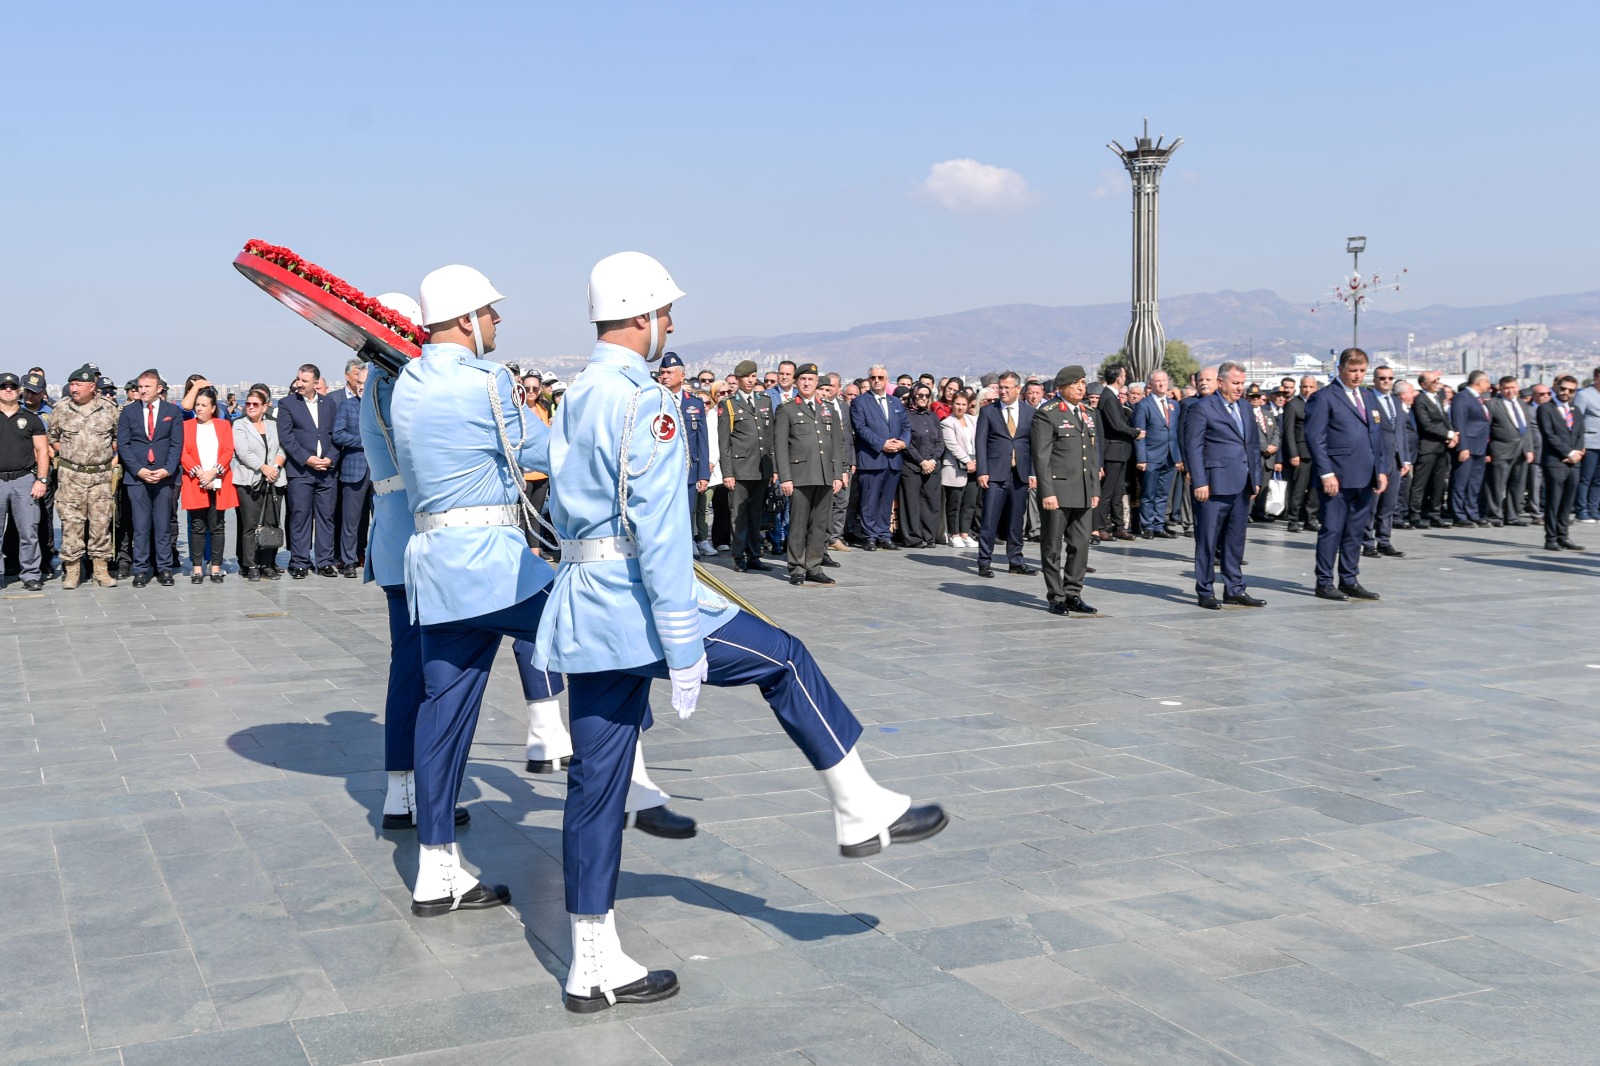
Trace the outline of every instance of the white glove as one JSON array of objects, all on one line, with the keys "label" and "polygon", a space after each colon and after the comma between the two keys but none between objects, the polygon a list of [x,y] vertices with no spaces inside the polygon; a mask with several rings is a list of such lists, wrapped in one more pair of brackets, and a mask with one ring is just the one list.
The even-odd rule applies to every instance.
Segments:
[{"label": "white glove", "polygon": [[708,667],[706,658],[703,653],[697,662],[686,668],[669,668],[669,675],[672,686],[671,704],[682,720],[687,720],[695,710],[702,683],[707,679]]}]

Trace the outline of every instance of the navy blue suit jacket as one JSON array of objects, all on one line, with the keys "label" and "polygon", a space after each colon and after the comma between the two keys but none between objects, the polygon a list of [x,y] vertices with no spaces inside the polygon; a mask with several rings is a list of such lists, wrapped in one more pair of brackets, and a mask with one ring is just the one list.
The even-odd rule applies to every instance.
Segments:
[{"label": "navy blue suit jacket", "polygon": [[1002,403],[994,402],[980,410],[975,433],[974,449],[978,476],[989,476],[991,484],[1006,484],[1011,476],[1013,455],[1017,478],[1024,482],[1033,475],[1030,433],[1035,408],[1024,401],[1017,400],[1016,432],[1014,436],[1008,433]]},{"label": "navy blue suit jacket", "polygon": [[678,394],[677,398],[682,419],[688,458],[687,481],[692,486],[699,481],[710,479],[709,447],[707,432],[708,426],[705,403],[687,390]]},{"label": "navy blue suit jacket", "polygon": [[1132,424],[1136,430],[1144,430],[1145,436],[1135,441],[1135,462],[1160,465],[1169,460],[1174,463],[1182,462],[1181,442],[1178,434],[1177,400],[1169,395],[1166,401],[1170,421],[1163,418],[1154,396],[1146,395],[1134,408]]},{"label": "navy blue suit jacket", "polygon": [[307,401],[295,393],[282,399],[278,406],[278,424],[280,443],[287,457],[287,476],[291,479],[314,478],[325,475],[306,466],[306,461],[317,454],[318,441],[322,444],[321,456],[334,460],[334,468],[325,473],[332,476],[342,453],[332,437],[339,403],[330,396],[317,397],[317,422],[313,424]]},{"label": "navy blue suit jacket", "polygon": [[1242,492],[1253,494],[1260,489],[1259,431],[1247,402],[1241,397],[1236,404],[1241,424],[1236,425],[1218,392],[1194,398],[1184,406],[1180,429],[1184,461],[1195,489],[1208,487],[1214,495],[1230,495]]},{"label": "navy blue suit jacket", "polygon": [[1387,397],[1393,410],[1393,419],[1384,414],[1377,390],[1369,388],[1364,390],[1368,409],[1377,413],[1391,463],[1390,476],[1399,470],[1399,465],[1414,463],[1416,442],[1415,431],[1411,417],[1397,396],[1392,393]]},{"label": "navy blue suit jacket", "polygon": [[[123,481],[127,484],[140,483],[136,472],[145,468],[166,470],[172,476],[170,483],[176,485],[180,471],[183,436],[184,412],[179,406],[166,401],[158,401],[154,439],[148,434],[146,408],[142,402],[129,403],[120,412],[117,425],[117,447],[123,470]],[[155,457],[153,462],[149,457],[153,450]]]},{"label": "navy blue suit jacket", "polygon": [[1483,401],[1476,391],[1463,385],[1452,400],[1450,408],[1451,421],[1460,435],[1455,451],[1469,450],[1473,456],[1487,455],[1491,431],[1491,422]]},{"label": "navy blue suit jacket", "polygon": [[885,453],[882,449],[886,440],[893,439],[909,442],[911,434],[908,417],[901,401],[892,395],[886,396],[888,412],[887,422],[875,394],[868,392],[857,396],[850,406],[850,417],[855,439],[855,463],[858,471],[874,471],[887,470],[898,473],[903,466],[903,452]]},{"label": "navy blue suit jacket", "polygon": [[1380,413],[1367,390],[1360,390],[1366,410],[1365,419],[1351,401],[1342,383],[1336,382],[1317,391],[1307,402],[1305,433],[1314,476],[1320,479],[1330,473],[1337,476],[1341,489],[1361,489],[1375,486],[1377,474],[1393,475],[1393,455],[1388,449]]},{"label": "navy blue suit jacket", "polygon": [[360,430],[360,410],[364,397],[341,397],[336,410],[332,438],[341,453],[338,469],[339,481],[348,484],[358,484],[368,476],[368,466]]}]

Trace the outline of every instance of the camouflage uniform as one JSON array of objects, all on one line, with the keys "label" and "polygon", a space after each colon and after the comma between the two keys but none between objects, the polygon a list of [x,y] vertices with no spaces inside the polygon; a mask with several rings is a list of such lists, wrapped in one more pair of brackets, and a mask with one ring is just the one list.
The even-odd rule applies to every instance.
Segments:
[{"label": "camouflage uniform", "polygon": [[84,528],[87,522],[87,555],[98,562],[112,559],[113,551],[111,529],[115,508],[117,406],[110,400],[98,395],[82,406],[68,398],[53,411],[47,436],[57,453],[58,486],[56,490],[56,507],[62,528],[61,560],[73,572],[86,551]]}]

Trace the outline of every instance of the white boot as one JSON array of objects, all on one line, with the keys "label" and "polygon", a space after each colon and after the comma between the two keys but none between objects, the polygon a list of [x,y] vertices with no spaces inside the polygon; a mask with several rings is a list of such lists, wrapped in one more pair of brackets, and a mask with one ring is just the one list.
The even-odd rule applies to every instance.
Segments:
[{"label": "white boot", "polygon": [[[671,798],[653,782],[648,773],[642,754],[642,736],[635,746],[629,786],[625,804],[625,808],[629,815],[641,810],[666,805]],[[627,824],[632,825],[631,817]]]},{"label": "white boot", "polygon": [[419,845],[419,868],[413,895],[414,901],[425,902],[452,897],[457,901],[479,884],[478,880],[461,866],[458,845],[453,843],[438,845]]},{"label": "white boot", "polygon": [[856,750],[852,749],[838,764],[821,772],[833,800],[838,842],[841,847],[859,844],[876,837],[885,848],[889,843],[889,827],[910,808],[910,797],[888,790],[875,781],[865,767]]},{"label": "white boot", "polygon": [[559,760],[572,757],[573,751],[571,739],[563,721],[558,700],[553,699],[527,702],[528,726],[526,759],[531,762],[550,762],[559,764]]},{"label": "white boot", "polygon": [[569,914],[573,947],[571,965],[565,986],[567,995],[590,998],[603,995],[610,1004],[615,1004],[614,990],[631,984],[647,976],[647,969],[633,960],[622,950],[615,928],[613,910],[601,915]]},{"label": "white boot", "polygon": [[386,815],[405,815],[414,812],[414,788],[412,771],[389,771],[388,776],[388,786],[382,813]]}]

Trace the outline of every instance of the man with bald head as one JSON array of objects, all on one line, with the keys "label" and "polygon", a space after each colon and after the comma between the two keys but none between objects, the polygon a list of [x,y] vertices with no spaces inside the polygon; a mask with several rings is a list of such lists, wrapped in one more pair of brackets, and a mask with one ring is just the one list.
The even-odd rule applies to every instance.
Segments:
[{"label": "man with bald head", "polygon": [[1450,450],[1459,438],[1451,422],[1447,403],[1443,398],[1441,376],[1438,371],[1423,371],[1418,378],[1418,393],[1411,409],[1417,433],[1416,458],[1410,489],[1410,507],[1413,523],[1419,528],[1428,527],[1445,528],[1454,524],[1444,513],[1445,496],[1450,468]]}]

